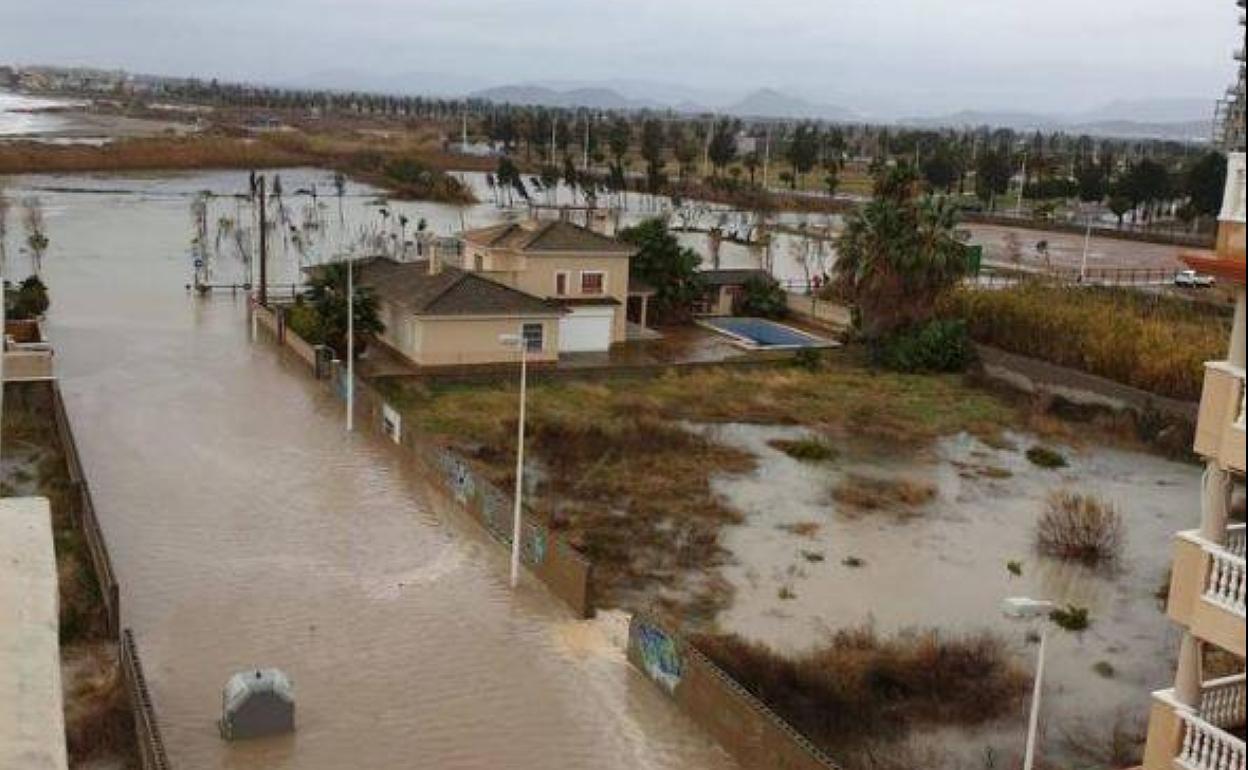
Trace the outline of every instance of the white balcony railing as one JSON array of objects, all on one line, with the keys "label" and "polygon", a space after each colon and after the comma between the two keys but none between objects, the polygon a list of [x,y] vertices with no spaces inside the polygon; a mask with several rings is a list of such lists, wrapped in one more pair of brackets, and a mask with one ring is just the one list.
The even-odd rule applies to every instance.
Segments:
[{"label": "white balcony railing", "polygon": [[1244,741],[1207,721],[1191,711],[1181,710],[1177,713],[1183,723],[1183,738],[1176,763],[1187,770],[1248,770]]},{"label": "white balcony railing", "polygon": [[1245,674],[1242,673],[1205,682],[1202,686],[1200,703],[1198,713],[1201,718],[1210,724],[1222,730],[1231,730],[1241,728],[1245,725]]},{"label": "white balcony railing", "polygon": [[1203,596],[1205,600],[1241,616],[1245,616],[1245,558],[1234,554],[1228,550],[1210,543],[1201,543],[1210,558]]},{"label": "white balcony railing", "polygon": [[1240,558],[1245,558],[1245,524],[1241,523],[1227,526],[1227,540],[1225,548],[1231,554]]}]

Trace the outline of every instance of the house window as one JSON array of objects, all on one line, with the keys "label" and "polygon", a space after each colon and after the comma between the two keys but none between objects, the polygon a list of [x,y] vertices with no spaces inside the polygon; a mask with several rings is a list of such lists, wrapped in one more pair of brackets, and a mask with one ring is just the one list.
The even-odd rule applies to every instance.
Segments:
[{"label": "house window", "polygon": [[544,336],[544,326],[540,323],[525,323],[522,327],[522,335],[525,345],[526,352],[541,352],[543,348]]},{"label": "house window", "polygon": [[481,253],[475,253],[473,256],[473,271],[480,272],[484,271],[484,255]]},{"label": "house window", "polygon": [[556,284],[555,291],[556,296],[566,296],[569,291],[569,274],[566,272],[557,272],[555,275],[555,280]]},{"label": "house window", "polygon": [[605,293],[605,273],[597,272],[585,271],[581,273],[581,293],[587,295],[600,295]]}]

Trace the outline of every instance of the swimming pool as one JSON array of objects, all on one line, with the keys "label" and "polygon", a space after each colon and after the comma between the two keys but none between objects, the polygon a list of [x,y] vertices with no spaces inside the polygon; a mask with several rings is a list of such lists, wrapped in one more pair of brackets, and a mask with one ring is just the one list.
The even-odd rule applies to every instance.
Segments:
[{"label": "swimming pool", "polygon": [[730,337],[739,345],[754,349],[787,349],[811,347],[834,347],[834,342],[767,319],[749,317],[707,318],[698,323]]}]

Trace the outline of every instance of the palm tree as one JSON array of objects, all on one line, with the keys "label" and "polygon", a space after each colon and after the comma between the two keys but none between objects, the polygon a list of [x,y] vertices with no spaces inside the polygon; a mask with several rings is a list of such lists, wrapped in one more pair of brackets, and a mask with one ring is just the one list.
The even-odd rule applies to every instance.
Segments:
[{"label": "palm tree", "polygon": [[938,296],[963,278],[970,270],[969,253],[962,236],[956,232],[957,210],[946,198],[916,197],[916,178],[907,167],[884,172],[877,180],[875,199],[850,219],[837,243],[838,259],[835,267],[838,289],[857,307],[859,331],[869,340],[876,343],[887,336],[930,319]]},{"label": "palm tree", "polygon": [[[308,289],[300,300],[311,304],[316,316],[318,335],[323,342],[333,348],[340,358],[345,358],[347,347],[347,317],[349,304],[347,300],[348,264],[338,262],[323,265],[314,270],[309,279]],[[363,353],[369,340],[385,331],[385,326],[379,316],[377,302],[372,289],[362,286],[356,280],[354,287],[353,310],[354,352],[357,358]]]}]

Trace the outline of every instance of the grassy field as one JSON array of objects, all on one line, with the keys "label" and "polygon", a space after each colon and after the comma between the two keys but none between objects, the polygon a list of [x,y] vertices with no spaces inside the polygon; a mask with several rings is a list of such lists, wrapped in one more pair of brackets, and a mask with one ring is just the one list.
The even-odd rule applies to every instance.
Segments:
[{"label": "grassy field", "polygon": [[[874,372],[851,353],[831,357],[820,372],[793,367],[741,370],[726,367],[643,380],[542,383],[529,388],[529,453],[540,466],[538,489],[531,505],[594,562],[595,594],[602,605],[638,608],[654,600],[691,621],[708,620],[731,599],[730,590],[715,574],[727,554],[720,545],[720,529],[741,516],[715,495],[709,482],[714,473],[746,472],[754,467],[753,457],[687,429],[685,424],[734,422],[805,425],[827,436],[865,436],[903,451],[917,451],[938,436],[967,431],[996,442],[1005,428],[1026,424],[1031,416],[1023,409],[956,376],[921,376]],[[432,388],[388,379],[383,389],[388,400],[405,412],[404,422],[472,459],[504,489],[513,481],[516,401],[515,387],[461,386]]]},{"label": "grassy field", "polygon": [[1064,287],[1031,281],[1006,290],[957,292],[945,300],[942,313],[966,319],[972,337],[978,342],[1094,374],[1164,396],[1191,401],[1199,401],[1205,361],[1224,357],[1232,319],[1220,310],[1166,296],[1123,290]]}]

